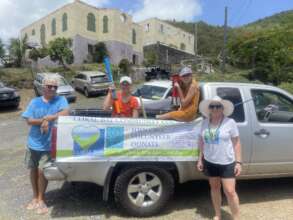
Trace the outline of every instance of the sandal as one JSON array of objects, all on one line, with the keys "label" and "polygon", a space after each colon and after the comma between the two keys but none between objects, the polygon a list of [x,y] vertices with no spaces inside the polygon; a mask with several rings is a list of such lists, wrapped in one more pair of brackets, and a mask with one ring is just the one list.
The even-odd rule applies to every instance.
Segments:
[{"label": "sandal", "polygon": [[26,207],[27,210],[33,210],[37,208],[38,208],[38,203],[37,199],[33,199]]},{"label": "sandal", "polygon": [[40,215],[47,214],[49,210],[45,203],[43,202],[39,202],[38,205],[36,213]]}]

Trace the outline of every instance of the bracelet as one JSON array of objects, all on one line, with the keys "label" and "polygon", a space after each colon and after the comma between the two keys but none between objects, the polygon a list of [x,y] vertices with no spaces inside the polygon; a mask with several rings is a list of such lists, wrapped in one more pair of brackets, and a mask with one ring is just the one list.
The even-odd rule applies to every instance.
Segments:
[{"label": "bracelet", "polygon": [[242,165],[243,163],[239,161],[235,161],[236,164],[238,164]]}]

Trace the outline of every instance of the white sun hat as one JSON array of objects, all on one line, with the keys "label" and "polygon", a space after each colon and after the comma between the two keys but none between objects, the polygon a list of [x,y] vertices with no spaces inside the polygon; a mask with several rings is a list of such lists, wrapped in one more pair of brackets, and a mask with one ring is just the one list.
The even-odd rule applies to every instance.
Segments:
[{"label": "white sun hat", "polygon": [[227,100],[225,100],[221,98],[218,96],[214,96],[212,99],[204,100],[200,103],[199,107],[200,113],[209,119],[210,113],[209,105],[212,103],[220,103],[223,107],[223,113],[225,116],[229,116],[233,113],[234,109],[234,106],[232,102]]},{"label": "white sun hat", "polygon": [[122,76],[120,79],[120,83],[127,82],[130,84],[132,84],[132,81],[130,77],[126,76]]},{"label": "white sun hat", "polygon": [[192,73],[192,69],[188,67],[183,67],[185,68],[182,68],[179,74],[179,76],[182,76],[187,75]]}]

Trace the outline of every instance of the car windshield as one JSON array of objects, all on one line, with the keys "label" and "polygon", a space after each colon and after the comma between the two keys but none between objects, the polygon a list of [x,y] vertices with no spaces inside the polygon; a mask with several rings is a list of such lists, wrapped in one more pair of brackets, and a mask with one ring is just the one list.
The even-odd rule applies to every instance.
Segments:
[{"label": "car windshield", "polygon": [[[168,88],[158,86],[148,85],[144,85],[140,88],[139,88],[142,98],[154,100],[158,100],[162,98],[165,93],[167,89]],[[138,90],[136,90],[133,95],[135,96],[139,96],[139,94]]]},{"label": "car windshield", "polygon": [[108,80],[106,76],[107,75],[102,75],[98,76],[94,76],[90,77],[91,81],[92,84],[97,83],[107,82]]},{"label": "car windshield", "polygon": [[63,86],[68,85],[68,83],[63,77],[59,77],[61,78],[58,78],[58,86]]}]

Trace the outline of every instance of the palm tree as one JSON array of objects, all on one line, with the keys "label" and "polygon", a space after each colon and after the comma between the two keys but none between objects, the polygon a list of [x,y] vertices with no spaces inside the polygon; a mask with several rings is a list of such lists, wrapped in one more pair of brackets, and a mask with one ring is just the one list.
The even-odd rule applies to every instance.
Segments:
[{"label": "palm tree", "polygon": [[9,53],[12,58],[14,59],[14,62],[15,66],[20,67],[24,64],[25,54],[27,48],[28,50],[27,41],[27,36],[23,37],[25,38],[20,39],[14,38],[10,39]]}]

